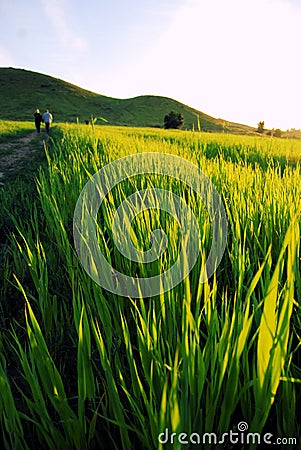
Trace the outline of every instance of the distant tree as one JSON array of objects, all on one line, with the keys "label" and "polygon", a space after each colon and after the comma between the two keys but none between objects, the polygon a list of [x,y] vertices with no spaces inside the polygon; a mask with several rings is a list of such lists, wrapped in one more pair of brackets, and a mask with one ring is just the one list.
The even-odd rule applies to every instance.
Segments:
[{"label": "distant tree", "polygon": [[280,138],[282,135],[282,130],[278,128],[274,131],[274,136]]},{"label": "distant tree", "polygon": [[181,129],[184,123],[184,119],[183,114],[172,111],[169,114],[165,115],[164,120],[164,128],[167,129]]},{"label": "distant tree", "polygon": [[260,133],[263,133],[264,131],[264,125],[265,125],[264,121],[260,121],[258,124],[258,129],[256,130]]}]

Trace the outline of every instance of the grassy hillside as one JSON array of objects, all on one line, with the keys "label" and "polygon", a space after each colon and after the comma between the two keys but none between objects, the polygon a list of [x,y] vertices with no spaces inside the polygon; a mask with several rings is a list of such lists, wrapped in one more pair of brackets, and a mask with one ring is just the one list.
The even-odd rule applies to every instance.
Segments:
[{"label": "grassy hillside", "polygon": [[75,122],[77,117],[83,122],[92,116],[103,117],[111,124],[116,125],[158,127],[163,127],[163,117],[172,110],[183,113],[185,121],[184,128],[188,129],[197,128],[198,116],[200,120],[202,131],[223,131],[246,134],[252,133],[254,129],[248,126],[227,122],[222,119],[216,119],[170,98],[149,95],[128,99],[117,99],[93,93],[61,80],[45,75],[21,69],[7,68],[0,68],[0,119],[11,120],[32,120],[33,112],[37,107],[43,110],[47,108],[52,112],[56,121],[63,122]]}]

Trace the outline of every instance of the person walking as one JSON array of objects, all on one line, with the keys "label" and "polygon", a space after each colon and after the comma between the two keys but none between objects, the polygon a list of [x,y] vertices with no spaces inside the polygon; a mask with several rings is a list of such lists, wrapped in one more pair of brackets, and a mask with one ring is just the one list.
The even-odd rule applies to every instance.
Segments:
[{"label": "person walking", "polygon": [[45,124],[45,128],[47,133],[49,133],[50,127],[51,124],[53,119],[52,114],[48,111],[50,110],[45,110],[45,111],[42,116],[42,119]]},{"label": "person walking", "polygon": [[42,115],[40,113],[39,109],[36,109],[35,113],[34,114],[35,126],[38,134],[39,132],[40,134],[40,130],[42,119]]}]

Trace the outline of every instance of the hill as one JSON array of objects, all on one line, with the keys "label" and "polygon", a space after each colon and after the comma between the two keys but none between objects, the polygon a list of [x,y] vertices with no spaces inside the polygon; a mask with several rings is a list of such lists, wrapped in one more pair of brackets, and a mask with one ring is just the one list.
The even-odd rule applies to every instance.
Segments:
[{"label": "hill", "polygon": [[55,121],[62,122],[68,121],[73,122],[78,119],[83,122],[91,117],[103,117],[112,125],[163,127],[163,117],[172,110],[183,113],[184,119],[184,129],[192,129],[193,125],[197,130],[198,116],[200,121],[202,130],[209,131],[224,131],[232,133],[249,134],[256,130],[251,127],[226,121],[222,119],[216,119],[206,114],[170,98],[158,96],[146,95],[128,99],[121,99],[113,98],[91,92],[59,79],[46,75],[22,69],[8,68],[0,68],[0,119],[25,121],[32,120],[34,110],[39,107],[42,111],[47,107],[53,114]]}]

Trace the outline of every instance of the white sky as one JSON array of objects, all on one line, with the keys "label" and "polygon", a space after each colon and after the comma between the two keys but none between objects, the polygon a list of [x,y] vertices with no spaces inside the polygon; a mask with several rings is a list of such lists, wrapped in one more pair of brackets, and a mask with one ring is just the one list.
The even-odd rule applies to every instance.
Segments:
[{"label": "white sky", "polygon": [[90,0],[86,2],[78,0],[15,0],[11,2],[0,0],[0,67],[13,66],[48,74],[65,80],[104,95],[123,98],[146,94],[162,95],[171,97],[213,116],[256,126],[259,120],[264,120],[267,128],[301,128],[301,60],[300,55],[301,33],[301,0],[127,0]]}]

